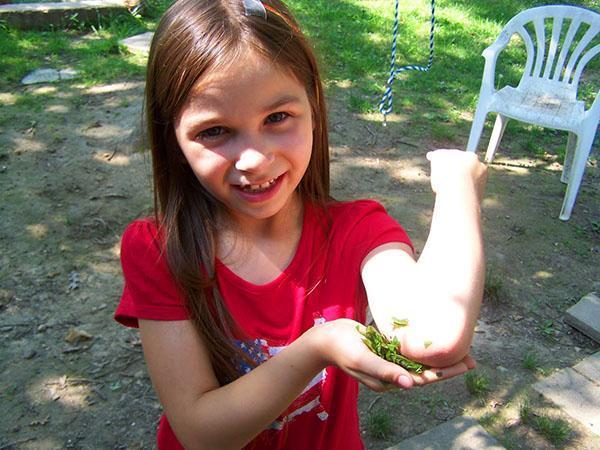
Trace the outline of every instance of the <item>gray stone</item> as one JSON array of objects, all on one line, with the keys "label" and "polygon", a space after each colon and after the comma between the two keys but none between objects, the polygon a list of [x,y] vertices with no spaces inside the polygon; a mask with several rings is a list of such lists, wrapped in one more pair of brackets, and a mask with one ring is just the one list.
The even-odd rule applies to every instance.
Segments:
[{"label": "gray stone", "polygon": [[60,78],[59,71],[54,69],[47,69],[37,69],[31,72],[22,79],[21,83],[25,85],[40,83],[45,83],[58,81]]},{"label": "gray stone", "polygon": [[145,33],[129,37],[120,41],[120,44],[124,45],[130,52],[137,53],[149,53],[150,45],[154,32],[147,32]]},{"label": "gray stone", "polygon": [[[534,384],[533,388],[560,407],[566,413],[581,423],[593,433],[600,436],[600,386],[597,378],[594,382],[572,368],[566,368],[541,381]],[[587,371],[586,367],[582,370]]]},{"label": "gray stone", "polygon": [[78,72],[73,69],[67,68],[68,69],[63,69],[59,71],[59,76],[61,80],[67,80],[76,78],[78,76]]},{"label": "gray stone", "polygon": [[565,314],[565,321],[578,330],[600,343],[600,299],[596,293],[592,292],[583,297],[579,302],[567,310]]},{"label": "gray stone", "polygon": [[404,441],[386,450],[421,450],[425,449],[430,450],[500,450],[505,448],[498,443],[492,436],[483,429],[474,418],[467,416],[461,416],[444,423],[421,434]]},{"label": "gray stone", "polygon": [[600,351],[586,358],[582,361],[573,367],[573,369],[593,382],[597,384],[600,383]]},{"label": "gray stone", "polygon": [[76,78],[78,75],[77,71],[69,68],[67,69],[59,70],[48,68],[42,69],[37,69],[31,72],[22,79],[21,83],[25,85],[35,84],[40,83],[46,83],[55,82],[61,80],[66,80]]},{"label": "gray stone", "polygon": [[126,2],[122,0],[81,0],[77,1],[7,4],[0,5],[0,20],[12,28],[27,29],[53,29],[77,26],[83,22],[92,23],[97,23],[101,17],[128,13]]}]

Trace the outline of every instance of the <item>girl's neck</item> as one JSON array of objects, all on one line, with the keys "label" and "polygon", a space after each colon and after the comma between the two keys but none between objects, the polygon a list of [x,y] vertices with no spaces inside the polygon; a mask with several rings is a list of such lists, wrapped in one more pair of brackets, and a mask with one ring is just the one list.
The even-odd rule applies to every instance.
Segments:
[{"label": "girl's neck", "polygon": [[218,240],[217,257],[235,273],[242,278],[254,284],[264,284],[276,278],[290,263],[294,257],[301,237],[304,212],[303,202],[299,196],[295,195],[286,206],[274,216],[266,219],[234,218],[227,215],[228,220],[220,221]]},{"label": "girl's neck", "polygon": [[260,219],[224,212],[220,216],[218,221],[219,225],[219,234],[232,234],[239,238],[246,240],[269,240],[273,239],[278,240],[281,235],[289,234],[294,228],[301,228],[302,224],[303,210],[303,202],[298,193],[295,193],[281,210],[273,216],[264,219]]}]

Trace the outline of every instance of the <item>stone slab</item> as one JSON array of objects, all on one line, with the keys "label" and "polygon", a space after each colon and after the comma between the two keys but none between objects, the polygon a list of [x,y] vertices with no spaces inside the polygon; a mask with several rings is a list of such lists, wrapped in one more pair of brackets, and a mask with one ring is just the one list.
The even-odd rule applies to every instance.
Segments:
[{"label": "stone slab", "polygon": [[597,293],[593,292],[583,297],[579,302],[567,310],[565,314],[565,321],[572,326],[596,341],[600,343],[600,298]]},{"label": "stone slab", "polygon": [[600,351],[590,356],[589,356],[573,367],[573,369],[593,382],[593,383],[600,384]]},{"label": "stone slab", "polygon": [[421,434],[408,439],[385,450],[501,450],[506,448],[498,443],[474,418],[467,416],[461,416],[444,423]]},{"label": "stone slab", "polygon": [[[593,433],[600,436],[600,386],[598,379],[593,381],[572,368],[566,368],[556,373],[545,379],[534,384],[533,388],[557,405],[566,413],[577,420]],[[582,370],[587,373],[587,366],[584,365]]]},{"label": "stone slab", "polygon": [[149,52],[151,41],[154,34],[153,32],[147,32],[141,34],[129,37],[120,41],[120,45],[121,44],[127,47],[129,51],[148,54]]},{"label": "stone slab", "polygon": [[48,68],[40,68],[42,69],[37,69],[31,72],[27,75],[21,80],[21,84],[27,85],[41,83],[48,83],[76,78],[78,75],[77,71],[70,69],[65,69],[59,70]]},{"label": "stone slab", "polygon": [[75,25],[82,22],[97,23],[100,17],[106,15],[112,15],[129,12],[123,0],[77,0],[79,1],[36,3],[6,4],[0,6],[0,21],[6,23],[9,27],[21,29],[41,29],[62,28]]}]

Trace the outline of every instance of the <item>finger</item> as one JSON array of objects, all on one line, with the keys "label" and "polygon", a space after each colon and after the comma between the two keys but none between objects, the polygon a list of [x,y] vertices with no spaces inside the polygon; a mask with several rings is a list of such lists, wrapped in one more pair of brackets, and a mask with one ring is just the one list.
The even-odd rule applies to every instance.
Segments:
[{"label": "finger", "polygon": [[366,348],[365,353],[360,359],[360,365],[349,369],[383,383],[389,384],[406,389],[412,387],[413,380],[408,371],[398,365],[385,360],[376,355]]},{"label": "finger", "polygon": [[463,361],[470,371],[471,370],[476,368],[476,361],[469,355],[467,355],[463,360]]},{"label": "finger", "polygon": [[427,370],[419,374],[412,374],[414,384],[420,386],[444,380],[465,373],[470,369],[464,360],[456,364],[446,368],[436,368]]},{"label": "finger", "polygon": [[376,392],[384,392],[398,388],[398,386],[388,383],[382,381],[360,372],[349,369],[347,369],[347,373],[355,379],[366,386],[370,389]]}]

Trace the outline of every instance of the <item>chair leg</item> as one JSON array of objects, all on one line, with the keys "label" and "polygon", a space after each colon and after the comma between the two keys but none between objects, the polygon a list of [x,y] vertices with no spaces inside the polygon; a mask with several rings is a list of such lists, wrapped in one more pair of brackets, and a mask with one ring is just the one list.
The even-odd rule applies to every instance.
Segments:
[{"label": "chair leg", "polygon": [[585,133],[578,137],[572,161],[572,166],[568,175],[568,183],[561,211],[559,218],[564,221],[569,220],[575,203],[578,192],[584,173],[589,154],[593,143],[595,133]]},{"label": "chair leg", "polygon": [[497,114],[496,119],[490,140],[488,146],[485,158],[485,162],[490,163],[492,162],[496,151],[497,151],[505,130],[509,119],[505,116],[501,114]]},{"label": "chair leg", "polygon": [[485,110],[478,105],[474,117],[470,133],[469,139],[467,144],[466,151],[471,152],[476,152],[479,141],[484,127],[487,114],[487,110]]},{"label": "chair leg", "polygon": [[577,136],[574,132],[569,132],[568,137],[568,141],[565,156],[562,174],[561,175],[561,182],[567,184],[569,180],[569,173],[571,169],[576,146],[577,144]]}]

